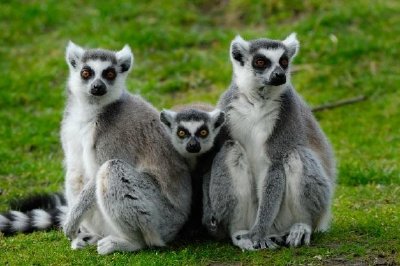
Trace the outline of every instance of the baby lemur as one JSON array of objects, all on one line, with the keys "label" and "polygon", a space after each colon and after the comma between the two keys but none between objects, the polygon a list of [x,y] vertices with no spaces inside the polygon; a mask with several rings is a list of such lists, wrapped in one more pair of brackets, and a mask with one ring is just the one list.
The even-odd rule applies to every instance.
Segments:
[{"label": "baby lemur", "polygon": [[225,121],[225,114],[212,106],[207,104],[189,104],[175,107],[171,110],[163,110],[160,114],[160,119],[169,133],[171,141],[175,148],[185,159],[191,170],[192,184],[192,197],[191,212],[188,221],[185,225],[180,234],[180,238],[185,240],[202,239],[206,237],[207,233],[205,229],[202,225],[203,207],[203,182],[209,182],[210,171],[213,160],[221,145],[221,139],[220,130]]},{"label": "baby lemur", "polygon": [[65,183],[65,194],[69,209],[64,227],[65,234],[72,239],[72,248],[79,248],[89,243],[97,243],[97,251],[101,254],[107,254],[116,251],[134,251],[149,246],[162,246],[173,239],[186,221],[190,211],[191,193],[191,184],[189,171],[184,161],[174,149],[164,128],[160,122],[158,111],[140,97],[132,95],[126,90],[125,83],[127,76],[133,65],[133,54],[128,46],[117,52],[100,49],[84,49],[70,42],[67,47],[66,58],[70,72],[68,83],[68,99],[61,130],[61,139],[65,157],[66,178]]},{"label": "baby lemur", "polygon": [[231,42],[230,55],[233,67],[233,79],[230,87],[220,98],[218,107],[226,113],[227,120],[225,126],[231,138],[224,145],[214,159],[208,193],[210,201],[209,210],[205,210],[205,223],[209,230],[224,235],[229,235],[236,246],[248,250],[277,247],[276,241],[272,241],[273,237],[280,239],[285,236],[286,245],[295,246],[309,244],[312,231],[322,231],[327,230],[330,220],[331,199],[334,191],[335,175],[335,164],[331,147],[310,110],[292,86],[290,78],[290,65],[299,48],[299,43],[294,33],[282,41],[263,39],[245,41],[239,35]]}]

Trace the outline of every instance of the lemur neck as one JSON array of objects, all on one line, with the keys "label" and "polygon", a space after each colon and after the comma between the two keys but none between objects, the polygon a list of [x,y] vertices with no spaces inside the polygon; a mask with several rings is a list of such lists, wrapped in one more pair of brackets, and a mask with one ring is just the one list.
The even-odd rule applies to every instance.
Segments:
[{"label": "lemur neck", "polygon": [[247,89],[249,88],[242,88],[238,87],[239,92],[246,97],[249,102],[249,103],[253,104],[258,103],[264,103],[277,100],[289,87],[287,84],[283,84],[285,85],[277,86],[273,86],[267,85],[262,87]]},{"label": "lemur neck", "polygon": [[196,168],[197,164],[197,157],[192,156],[194,157],[189,157],[185,158],[186,161],[189,167],[190,171],[192,171]]},{"label": "lemur neck", "polygon": [[124,89],[122,89],[121,93],[112,97],[104,97],[108,95],[107,94],[103,96],[98,97],[92,96],[84,97],[77,97],[70,93],[68,99],[68,106],[69,112],[75,113],[82,121],[89,121],[95,119],[99,113],[101,113],[105,106],[115,102],[126,96],[128,92]]}]

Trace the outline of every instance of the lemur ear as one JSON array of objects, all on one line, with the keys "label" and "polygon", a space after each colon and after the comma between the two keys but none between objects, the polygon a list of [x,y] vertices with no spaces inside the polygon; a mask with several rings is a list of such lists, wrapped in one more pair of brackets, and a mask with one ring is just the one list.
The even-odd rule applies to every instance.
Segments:
[{"label": "lemur ear", "polygon": [[216,109],[211,112],[209,112],[210,118],[211,116],[211,121],[214,126],[214,129],[216,129],[220,127],[224,124],[225,120],[225,112],[224,112],[219,109]]},{"label": "lemur ear", "polygon": [[292,58],[296,56],[298,52],[299,48],[300,45],[298,40],[296,36],[296,33],[293,32],[284,40],[281,42],[288,48],[289,52],[289,57]]},{"label": "lemur ear", "polygon": [[122,73],[131,70],[133,63],[134,57],[129,45],[126,44],[123,48],[123,49],[117,52],[116,51],[116,56],[118,65],[120,68],[120,73]]},{"label": "lemur ear", "polygon": [[164,124],[166,128],[170,130],[172,129],[171,126],[173,122],[174,121],[176,116],[176,112],[169,110],[162,110],[160,114],[160,121]]},{"label": "lemur ear", "polygon": [[233,63],[237,62],[238,64],[239,62],[242,67],[244,64],[244,57],[248,54],[249,44],[248,42],[243,39],[240,35],[237,35],[233,41],[231,42],[230,51],[231,60]]},{"label": "lemur ear", "polygon": [[69,41],[66,50],[66,60],[68,65],[72,68],[76,68],[76,67],[78,63],[81,59],[85,51],[83,48],[77,45],[71,41]]}]

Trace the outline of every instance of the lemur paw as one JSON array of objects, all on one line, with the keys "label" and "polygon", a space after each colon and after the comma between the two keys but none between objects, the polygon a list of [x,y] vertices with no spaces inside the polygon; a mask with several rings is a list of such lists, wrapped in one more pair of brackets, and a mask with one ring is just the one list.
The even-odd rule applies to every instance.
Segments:
[{"label": "lemur paw", "polygon": [[254,250],[252,240],[249,238],[248,231],[244,230],[242,230],[233,234],[231,238],[232,238],[232,243],[236,246],[243,250]]},{"label": "lemur paw", "polygon": [[99,240],[100,236],[95,235],[87,233],[82,233],[81,231],[75,239],[73,239],[71,243],[71,247],[73,250],[80,249],[90,244],[95,244]]},{"label": "lemur paw", "polygon": [[271,237],[266,237],[261,239],[253,241],[253,247],[255,250],[262,249],[278,249],[280,246],[276,243],[273,241]]},{"label": "lemur paw", "polygon": [[234,244],[235,245],[239,247],[243,250],[248,250],[271,249],[276,249],[280,247],[280,243],[284,242],[283,241],[281,237],[275,236],[259,237],[257,234],[246,231],[239,231],[232,235],[232,240]]},{"label": "lemur paw", "polygon": [[111,237],[106,237],[98,241],[97,246],[97,252],[101,255],[106,255],[114,252],[115,250],[116,252],[116,244]]},{"label": "lemur paw", "polygon": [[287,237],[286,242],[289,246],[294,247],[299,247],[303,242],[305,246],[310,244],[311,233],[312,231],[310,226],[306,224],[302,223],[295,223],[291,228],[288,236]]}]

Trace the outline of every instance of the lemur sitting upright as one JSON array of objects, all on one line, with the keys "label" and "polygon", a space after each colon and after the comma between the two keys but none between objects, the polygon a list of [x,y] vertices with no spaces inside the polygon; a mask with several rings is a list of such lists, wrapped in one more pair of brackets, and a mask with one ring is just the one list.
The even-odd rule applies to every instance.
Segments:
[{"label": "lemur sitting upright", "polygon": [[185,240],[202,239],[208,234],[202,225],[203,207],[202,201],[203,193],[203,182],[209,182],[210,169],[214,158],[221,145],[221,140],[220,131],[225,121],[225,114],[212,106],[207,104],[189,104],[175,107],[171,110],[163,110],[160,114],[160,119],[169,133],[172,144],[175,148],[185,159],[191,170],[192,186],[192,196],[191,213],[187,222],[180,233],[180,237]]},{"label": "lemur sitting upright", "polygon": [[216,156],[212,167],[209,191],[210,209],[204,212],[210,216],[205,217],[205,224],[211,231],[228,234],[236,246],[247,250],[278,247],[271,237],[286,237],[286,244],[293,246],[309,244],[312,231],[326,231],[330,221],[331,200],[334,191],[335,175],[335,164],[331,147],[310,110],[291,85],[290,74],[290,65],[299,48],[299,43],[294,33],[282,41],[263,39],[245,41],[239,35],[231,43],[230,55],[233,67],[233,78],[230,88],[221,96],[218,107],[226,113],[227,119],[225,126],[231,138],[224,145]]},{"label": "lemur sitting upright", "polygon": [[133,65],[133,54],[128,46],[117,52],[100,49],[84,49],[70,42],[67,48],[66,57],[70,72],[68,83],[68,101],[62,124],[61,137],[65,158],[66,170],[65,193],[68,205],[68,213],[63,228],[66,235],[73,240],[72,247],[79,248],[87,244],[88,240],[97,243],[97,251],[101,254],[107,254],[116,251],[134,251],[149,246],[163,246],[174,238],[188,218],[191,198],[191,182],[188,168],[173,147],[164,128],[160,122],[158,111],[140,97],[132,95],[126,90],[125,83],[127,76]]}]

